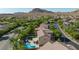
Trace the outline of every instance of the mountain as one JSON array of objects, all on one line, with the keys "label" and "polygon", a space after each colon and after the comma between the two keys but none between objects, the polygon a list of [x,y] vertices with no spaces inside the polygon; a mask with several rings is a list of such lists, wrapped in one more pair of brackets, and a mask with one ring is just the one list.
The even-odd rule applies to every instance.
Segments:
[{"label": "mountain", "polygon": [[16,12],[13,14],[27,14],[24,12]]},{"label": "mountain", "polygon": [[54,13],[52,11],[48,11],[43,9],[37,8],[34,9],[28,13]]},{"label": "mountain", "polygon": [[72,12],[79,13],[79,9]]}]

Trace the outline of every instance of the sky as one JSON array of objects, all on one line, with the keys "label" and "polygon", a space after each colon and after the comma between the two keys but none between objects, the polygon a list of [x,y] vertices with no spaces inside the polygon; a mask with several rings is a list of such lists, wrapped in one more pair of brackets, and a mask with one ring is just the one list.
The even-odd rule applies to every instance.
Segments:
[{"label": "sky", "polygon": [[[26,13],[31,11],[33,8],[0,8],[0,12],[1,14],[4,13],[9,13],[22,12],[26,12]],[[78,9],[74,8],[41,8],[43,9],[54,12],[70,12]]]}]

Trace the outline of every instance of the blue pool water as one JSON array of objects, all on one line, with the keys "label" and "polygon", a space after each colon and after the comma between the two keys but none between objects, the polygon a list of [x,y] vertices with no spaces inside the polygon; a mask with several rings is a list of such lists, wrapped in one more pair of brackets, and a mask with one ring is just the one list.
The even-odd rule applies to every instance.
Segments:
[{"label": "blue pool water", "polygon": [[28,49],[33,49],[37,47],[34,45],[34,44],[26,43],[24,47]]}]

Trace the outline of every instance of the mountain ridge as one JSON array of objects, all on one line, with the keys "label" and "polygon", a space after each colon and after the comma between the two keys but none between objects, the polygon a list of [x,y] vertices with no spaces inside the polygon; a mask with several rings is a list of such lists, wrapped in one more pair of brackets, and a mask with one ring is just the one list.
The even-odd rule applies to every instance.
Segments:
[{"label": "mountain ridge", "polygon": [[52,13],[54,12],[43,9],[38,8],[34,8],[33,10],[28,13]]}]

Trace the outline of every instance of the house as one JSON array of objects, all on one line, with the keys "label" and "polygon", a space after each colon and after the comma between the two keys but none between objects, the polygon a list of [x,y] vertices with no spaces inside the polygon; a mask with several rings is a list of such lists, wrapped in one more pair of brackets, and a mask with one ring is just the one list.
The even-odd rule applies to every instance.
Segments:
[{"label": "house", "polygon": [[39,40],[39,45],[42,46],[43,45],[50,40],[51,40],[52,36],[52,32],[48,29],[48,25],[46,24],[41,24],[37,29],[36,27],[37,32],[37,36]]},{"label": "house", "polygon": [[41,47],[39,46],[42,46],[46,43],[50,41],[52,38],[52,32],[48,29],[48,25],[46,24],[41,24],[38,28],[34,29],[36,30],[37,37],[33,38],[31,39],[33,40],[28,40],[28,43],[27,41],[25,47],[28,48],[33,49],[37,49]]}]

